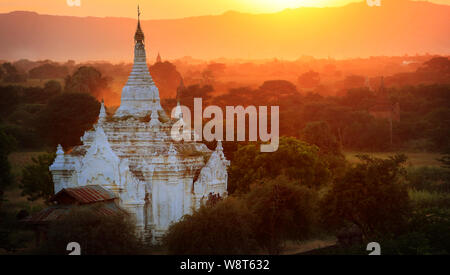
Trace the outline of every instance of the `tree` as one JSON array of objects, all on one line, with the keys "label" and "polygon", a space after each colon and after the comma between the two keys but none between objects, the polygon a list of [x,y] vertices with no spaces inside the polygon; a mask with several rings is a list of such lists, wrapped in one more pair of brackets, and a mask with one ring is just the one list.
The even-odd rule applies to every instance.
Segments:
[{"label": "tree", "polygon": [[68,253],[66,249],[68,243],[75,241],[79,243],[81,247],[81,255],[104,255],[108,254],[113,255],[138,254],[143,252],[143,245],[135,233],[136,231],[135,224],[126,213],[122,214],[104,216],[94,209],[97,206],[83,206],[74,209],[60,219],[50,224],[47,234],[47,240],[38,250],[39,254],[64,254]]},{"label": "tree", "polygon": [[0,205],[3,198],[3,193],[6,187],[13,182],[13,177],[11,173],[11,167],[8,160],[8,155],[14,150],[16,142],[15,142],[14,138],[8,135],[2,130],[0,128]]},{"label": "tree", "polygon": [[190,85],[181,93],[180,104],[190,108],[191,112],[191,114],[194,114],[193,109],[194,111],[194,98],[202,98],[203,104],[205,104],[211,98],[211,94],[215,91],[214,90],[213,86],[207,85],[202,86],[198,85]]},{"label": "tree", "polygon": [[437,108],[430,112],[426,117],[428,124],[429,129],[427,133],[433,143],[434,147],[433,149],[440,151],[444,151],[448,148],[450,148],[450,142],[448,138],[450,131],[450,127],[449,123],[450,119],[450,108]]},{"label": "tree", "polygon": [[11,63],[7,62],[8,63],[3,63],[2,66],[4,72],[3,81],[6,82],[10,82],[14,83],[25,82],[26,80],[26,75],[22,73],[19,72]]},{"label": "tree", "polygon": [[153,79],[159,90],[160,96],[162,98],[175,98],[177,89],[179,87],[181,79],[182,79],[181,74],[177,71],[176,66],[166,60],[165,62],[159,62],[149,67],[149,70]]},{"label": "tree", "polygon": [[49,170],[49,167],[53,162],[55,158],[55,153],[47,153],[38,156],[37,158],[33,157],[32,160],[33,163],[26,166],[23,170],[22,178],[20,186],[22,190],[22,196],[27,196],[27,200],[33,201],[41,198],[47,201],[54,195],[54,185],[53,181],[52,176]]},{"label": "tree", "polygon": [[297,89],[294,84],[288,81],[284,80],[268,80],[270,81],[266,81],[260,86],[259,90],[264,93],[264,92],[267,93],[278,96],[285,94],[293,94],[297,95],[298,93]]},{"label": "tree", "polygon": [[357,110],[366,110],[373,106],[374,103],[376,98],[374,93],[371,91],[366,87],[360,88],[362,87],[359,88],[349,89],[345,95],[340,99],[343,105],[351,107]]},{"label": "tree", "polygon": [[442,164],[444,168],[450,169],[450,148],[448,148],[444,154],[444,156],[442,158],[438,159]]},{"label": "tree", "polygon": [[2,64],[2,67],[8,77],[8,75],[13,75],[18,73],[17,69],[12,64],[8,62]]},{"label": "tree", "polygon": [[1,65],[0,68],[0,81],[6,74],[3,69]]},{"label": "tree", "polygon": [[21,119],[25,121],[16,121],[17,118],[18,120],[20,116],[16,111],[7,119],[11,122],[16,122],[19,124],[14,124],[10,123],[6,124],[0,124],[0,129],[4,131],[7,134],[11,136],[15,139],[17,147],[24,149],[38,149],[44,145],[41,138],[37,134],[35,129],[31,125],[34,121],[34,117],[29,113],[25,111],[21,112],[23,116]]},{"label": "tree", "polygon": [[316,199],[313,191],[290,180],[284,176],[280,176],[275,179],[267,180],[262,184],[253,186],[252,190],[245,196],[245,200],[252,214],[252,224],[254,235],[260,247],[264,248],[271,254],[279,254],[281,251],[282,243],[287,240],[293,240],[300,241],[306,239],[309,235],[314,224],[315,204]]},{"label": "tree", "polygon": [[44,86],[44,91],[45,89],[47,93],[55,95],[61,93],[62,89],[62,88],[61,84],[57,81],[53,80],[49,80],[51,81],[46,82]]},{"label": "tree", "polygon": [[346,77],[343,82],[344,89],[353,89],[362,87],[365,83],[365,79],[363,76],[355,75],[350,75]]},{"label": "tree", "polygon": [[91,95],[82,93],[64,93],[51,99],[44,110],[40,114],[38,120],[39,128],[41,135],[47,139],[53,147],[59,144],[66,148],[80,144],[80,138],[86,130],[90,129],[96,121],[98,117],[100,107],[100,103],[94,98]]},{"label": "tree", "polygon": [[167,246],[170,254],[199,254],[203,255],[220,254],[230,255],[231,254],[245,254],[254,253],[257,247],[250,223],[250,213],[247,207],[238,199],[230,197],[222,201],[217,202],[214,206],[209,206],[203,205],[191,215],[186,215],[178,222],[171,225],[162,242]]},{"label": "tree", "polygon": [[8,135],[2,130],[0,128],[0,222],[0,248],[5,248],[7,251],[15,249],[15,245],[11,242],[10,237],[12,231],[11,228],[11,224],[6,214],[2,210],[2,205],[4,198],[4,191],[7,186],[11,185],[14,179],[11,172],[11,168],[10,164],[8,160],[8,155],[12,152],[15,147],[15,142],[14,138]]},{"label": "tree", "polygon": [[309,122],[302,131],[301,135],[304,140],[309,143],[316,145],[322,150],[326,153],[333,154],[341,154],[340,150],[340,146],[335,136],[331,131],[328,123],[323,121],[316,121],[314,122]]},{"label": "tree", "polygon": [[211,85],[214,81],[214,75],[213,71],[207,68],[202,71],[202,79],[204,84],[207,85]]},{"label": "tree", "polygon": [[321,150],[319,151],[321,160],[325,162],[330,170],[333,178],[339,177],[343,173],[345,172],[345,168],[347,164],[345,157],[342,153],[340,144],[337,140],[335,134],[331,130],[328,123],[324,121],[316,121],[312,122],[309,122],[301,132],[300,137],[305,141],[311,144],[318,146]]},{"label": "tree", "polygon": [[67,76],[65,80],[65,91],[71,93],[86,93],[98,98],[108,89],[108,79],[102,76],[102,75],[98,70],[93,67],[89,66],[82,66],[76,70],[72,76]]},{"label": "tree", "polygon": [[68,71],[67,67],[58,65],[56,64],[47,63],[42,65],[41,65],[30,70],[29,73],[29,77],[32,78],[36,78],[41,80],[42,82],[42,79],[59,78],[64,78],[67,74],[68,76]]},{"label": "tree", "polygon": [[405,224],[409,208],[409,199],[406,185],[401,180],[405,172],[402,165],[406,160],[405,155],[396,155],[386,159],[380,159],[367,156],[359,156],[361,162],[349,168],[343,177],[335,181],[330,190],[325,196],[321,202],[321,210],[323,221],[328,228],[338,228],[343,226],[347,223],[356,224],[366,238],[374,237],[383,234],[387,234],[394,233],[401,228]]},{"label": "tree", "polygon": [[251,144],[239,147],[234,156],[233,161],[229,170],[229,177],[228,190],[230,193],[239,192],[247,193],[250,189],[250,185],[264,179],[273,179],[281,175],[283,175],[301,185],[312,187],[318,187],[328,182],[331,176],[330,172],[326,164],[320,157],[318,148],[291,137],[280,137],[279,146],[277,152],[265,153],[260,152],[260,144]]},{"label": "tree", "polygon": [[6,117],[13,112],[15,108],[16,108],[20,101],[19,93],[21,89],[20,87],[14,86],[3,86],[5,87],[0,87],[0,118],[5,117]]},{"label": "tree", "polygon": [[207,70],[213,71],[213,75],[216,75],[223,74],[227,67],[226,64],[222,63],[217,63],[213,62],[209,64],[208,63]]},{"label": "tree", "polygon": [[298,81],[299,87],[304,88],[313,88],[319,85],[320,83],[320,74],[311,70],[308,72],[306,72],[301,75],[298,77]]},{"label": "tree", "polygon": [[419,67],[417,71],[420,72],[430,72],[437,73],[446,74],[450,73],[450,61],[448,58],[444,57],[434,57],[426,62],[420,67]]}]

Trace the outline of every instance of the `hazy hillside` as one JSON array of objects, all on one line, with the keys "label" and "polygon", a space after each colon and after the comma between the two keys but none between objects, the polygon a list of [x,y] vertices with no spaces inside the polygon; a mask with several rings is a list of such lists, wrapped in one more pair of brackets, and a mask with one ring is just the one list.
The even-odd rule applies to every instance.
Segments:
[{"label": "hazy hillside", "polygon": [[[413,54],[426,52],[444,54],[450,54],[450,5],[438,5],[426,2],[412,2],[405,0],[384,1],[382,7],[369,7],[364,3],[351,4],[344,7],[330,8],[302,8],[284,11],[279,13],[254,15],[229,12],[219,16],[207,16],[168,20],[151,20],[142,22],[147,44],[148,57],[153,60],[159,50],[164,59],[186,56],[201,58],[233,57],[240,58],[263,58],[274,57],[294,59],[303,55],[342,57]],[[37,59],[48,58],[60,60],[74,59],[78,60],[101,59],[118,61],[122,60],[131,61],[133,36],[136,25],[136,19],[120,18],[73,17],[42,15],[29,12],[13,12],[6,14],[0,14],[0,59],[17,59],[22,58]]]}]

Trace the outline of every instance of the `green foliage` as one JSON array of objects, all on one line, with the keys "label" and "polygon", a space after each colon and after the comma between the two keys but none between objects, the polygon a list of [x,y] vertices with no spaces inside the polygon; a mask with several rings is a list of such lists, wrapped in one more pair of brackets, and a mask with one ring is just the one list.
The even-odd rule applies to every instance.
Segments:
[{"label": "green foliage", "polygon": [[313,88],[320,84],[320,74],[311,70],[308,72],[306,72],[299,76],[297,81],[298,81],[299,86],[302,88]]},{"label": "green foliage", "polygon": [[326,226],[332,228],[340,227],[347,223],[352,223],[357,225],[361,230],[366,238],[384,234],[394,233],[402,228],[409,212],[410,203],[407,190],[406,185],[402,183],[402,178],[405,172],[402,165],[406,160],[405,155],[397,155],[386,159],[382,159],[372,158],[368,156],[360,156],[362,162],[348,169],[344,176],[336,181],[321,202],[321,211],[323,220]]},{"label": "green foliage", "polygon": [[253,186],[252,190],[245,197],[245,201],[252,214],[253,221],[251,221],[255,238],[260,246],[265,249],[271,254],[279,254],[281,251],[282,243],[286,240],[293,240],[300,241],[306,239],[311,232],[314,222],[316,196],[314,192],[307,188],[299,185],[283,176],[274,179],[265,181],[263,184]]},{"label": "green foliage", "polygon": [[433,207],[442,208],[450,208],[450,193],[444,193],[434,192],[423,190],[419,191],[415,190],[409,190],[409,196],[411,200],[414,209],[421,209]]},{"label": "green foliage", "polygon": [[205,255],[218,254],[249,254],[255,252],[257,247],[249,221],[251,215],[247,207],[239,200],[233,198],[229,198],[218,202],[212,207],[202,206],[191,215],[186,215],[178,222],[171,225],[164,238],[164,242],[171,254],[201,254]]},{"label": "green foliage", "polygon": [[65,80],[65,92],[72,93],[86,93],[91,95],[97,98],[103,94],[108,87],[108,79],[102,76],[102,75],[98,70],[93,67],[87,66],[83,66],[77,69],[72,76],[67,76]]},{"label": "green foliage", "polygon": [[407,232],[395,238],[382,240],[379,242],[382,248],[382,254],[387,255],[448,255],[450,252],[450,209],[430,208],[425,208],[413,213],[408,224]]},{"label": "green foliage", "polygon": [[450,99],[450,85],[434,84],[430,85],[406,86],[392,91],[391,96],[393,98],[401,104],[401,121],[394,124],[394,138],[406,144],[415,140],[428,140],[427,146],[419,149],[423,150],[425,149],[429,150],[442,151],[449,147],[448,141],[448,137],[450,129],[447,122],[450,118],[450,113],[448,109],[448,103]]},{"label": "green foliage", "polygon": [[[36,148],[42,145],[42,142],[39,137],[34,128],[28,128],[32,126],[23,125],[25,126],[14,124],[6,124],[4,125],[0,125],[0,130],[3,130],[7,134],[14,138],[17,142],[17,148],[24,149]],[[27,119],[25,120],[32,119],[29,117],[29,113],[23,113],[22,119]],[[33,121],[27,121],[23,124],[31,123]]]},{"label": "green foliage", "polygon": [[206,104],[211,97],[214,90],[213,86],[209,85],[199,86],[201,85],[190,85],[183,90],[180,96],[180,104],[185,106],[189,108],[190,109],[192,114],[193,114],[194,106],[194,98],[202,98],[203,104]]},{"label": "green foliage", "polygon": [[47,153],[38,156],[37,158],[33,157],[32,159],[33,163],[26,166],[23,170],[23,172],[20,186],[22,190],[22,196],[27,196],[27,200],[34,201],[40,198],[44,199],[46,201],[52,197],[54,193],[54,185],[53,181],[52,176],[49,170],[49,167],[53,162],[55,158],[55,153]]},{"label": "green foliage", "polygon": [[1,203],[3,192],[7,186],[13,182],[13,177],[11,173],[11,168],[10,164],[8,160],[8,156],[14,149],[16,145],[16,142],[14,138],[8,135],[0,129],[0,203]]},{"label": "green foliage", "polygon": [[434,149],[438,151],[442,151],[447,148],[450,148],[450,143],[449,139],[450,131],[450,127],[449,123],[450,119],[450,108],[440,108],[435,110],[434,110],[428,114],[425,118],[427,123],[427,133],[434,145]]},{"label": "green foliage", "polygon": [[34,68],[29,71],[29,77],[32,78],[42,79],[57,78],[63,78],[68,74],[68,70],[67,67],[56,64],[46,63]]},{"label": "green foliage", "polygon": [[135,233],[135,225],[128,215],[104,216],[96,213],[92,208],[88,209],[81,208],[72,210],[61,219],[50,224],[47,235],[47,240],[36,252],[40,254],[67,254],[66,247],[69,242],[78,242],[81,247],[81,255],[103,255],[108,254],[112,255],[139,254],[143,252],[143,245]]},{"label": "green foliage", "polygon": [[245,254],[258,252],[262,249],[272,254],[280,253],[284,241],[289,240],[301,241],[307,238],[311,232],[314,224],[315,204],[316,198],[314,192],[305,187],[296,184],[284,177],[280,177],[273,180],[269,180],[263,184],[254,186],[249,193],[241,197],[229,197],[225,199],[215,199],[213,204],[210,200],[191,215],[184,216],[181,221],[172,225],[163,239],[171,254]]},{"label": "green foliage", "polygon": [[377,99],[376,98],[374,94],[371,90],[365,87],[363,88],[349,89],[345,95],[340,99],[343,105],[347,106],[352,107],[359,110],[367,110],[373,105],[373,101]]},{"label": "green foliage", "polygon": [[41,135],[47,139],[53,147],[59,144],[66,148],[80,144],[80,138],[86,130],[90,129],[97,119],[100,107],[100,103],[90,95],[82,93],[64,93],[55,97],[49,102],[44,110],[40,114],[38,120],[39,128]]},{"label": "green foliage", "polygon": [[45,89],[48,93],[56,95],[62,92],[62,87],[60,83],[60,82],[53,80],[49,80],[51,81],[47,81],[44,86],[44,91]]},{"label": "green foliage", "polygon": [[450,171],[447,169],[439,167],[428,167],[424,166],[426,167],[410,168],[408,169],[407,178],[410,188],[421,191],[439,192],[450,193]]},{"label": "green foliage", "polygon": [[326,164],[320,157],[316,146],[309,145],[297,139],[289,137],[281,137],[278,150],[271,153],[264,153],[260,152],[260,144],[251,144],[240,147],[236,152],[229,171],[228,191],[231,193],[238,192],[249,192],[251,184],[264,179],[273,179],[281,175],[283,175],[301,185],[312,187],[318,187],[326,183],[330,180],[331,174]]},{"label": "green foliage", "polygon": [[438,160],[444,165],[442,166],[448,169],[450,169],[450,154],[446,153],[448,154],[446,154],[441,158]]},{"label": "green foliage", "polygon": [[19,92],[20,88],[13,86],[7,86],[3,87],[0,87],[0,119],[7,117],[16,107],[19,103],[20,101]]},{"label": "green foliage", "polygon": [[2,64],[2,68],[3,74],[2,78],[4,82],[9,82],[14,83],[25,82],[27,78],[26,74],[24,74],[18,71],[11,63],[7,62]]},{"label": "green foliage", "polygon": [[26,244],[32,242],[34,235],[32,231],[28,229],[22,224],[18,220],[15,213],[8,212],[4,211],[0,211],[0,248],[4,249],[8,252],[15,252],[21,248],[26,247]]},{"label": "green foliage", "polygon": [[445,73],[450,73],[450,61],[448,58],[444,57],[434,57],[423,64],[418,70],[419,71],[431,72],[438,73],[447,74]]},{"label": "green foliage", "polygon": [[324,153],[333,154],[339,154],[341,153],[339,144],[336,138],[333,133],[332,133],[328,123],[323,121],[317,121],[308,123],[302,131],[301,136],[305,141],[311,144],[317,145]]}]

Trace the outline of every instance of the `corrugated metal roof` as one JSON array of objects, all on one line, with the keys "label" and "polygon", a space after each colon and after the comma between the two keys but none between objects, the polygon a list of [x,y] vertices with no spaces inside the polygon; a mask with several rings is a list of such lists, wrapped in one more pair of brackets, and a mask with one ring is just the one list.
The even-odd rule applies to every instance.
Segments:
[{"label": "corrugated metal roof", "polygon": [[104,201],[116,199],[117,197],[113,192],[109,191],[98,185],[88,185],[80,187],[72,188],[65,188],[60,191],[51,198],[50,201],[58,201],[58,197],[65,193],[66,194],[72,197],[80,203],[85,204]]},{"label": "corrugated metal roof", "polygon": [[52,221],[57,220],[67,212],[70,208],[70,207],[53,206],[48,208],[47,208],[40,211],[32,215],[27,217],[22,220],[23,222],[36,223],[44,223]]},{"label": "corrugated metal roof", "polygon": [[86,209],[96,214],[103,216],[109,216],[122,215],[127,213],[126,211],[119,207],[116,203],[111,201],[112,202],[99,203],[93,204],[88,206],[64,205],[51,206],[23,219],[22,222],[33,224],[43,224],[54,221],[58,220],[69,213],[73,209],[77,208]]}]

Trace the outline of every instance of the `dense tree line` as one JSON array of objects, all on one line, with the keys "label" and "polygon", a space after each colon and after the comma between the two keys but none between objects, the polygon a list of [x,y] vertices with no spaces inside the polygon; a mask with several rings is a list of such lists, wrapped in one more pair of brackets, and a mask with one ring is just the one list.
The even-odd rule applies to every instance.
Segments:
[{"label": "dense tree line", "polygon": [[81,135],[96,121],[100,105],[96,98],[107,88],[108,80],[101,75],[97,70],[91,67],[81,67],[66,79],[64,86],[58,81],[54,80],[47,81],[42,87],[34,86],[30,87],[14,85],[6,86],[0,86],[0,128],[17,140],[19,149],[41,149],[46,146],[53,147],[60,143],[67,148],[79,144]]},{"label": "dense tree line", "polygon": [[[445,151],[449,144],[447,137],[450,133],[450,113],[448,105],[450,93],[450,85],[436,84],[395,88],[389,88],[383,97],[376,92],[364,87],[349,90],[344,96],[324,97],[317,94],[303,94],[297,91],[294,85],[284,80],[278,81],[267,81],[258,89],[245,88],[231,89],[228,93],[218,96],[213,96],[213,87],[193,85],[186,88],[181,99],[181,104],[193,109],[193,98],[202,97],[204,106],[211,104],[221,106],[225,112],[225,106],[280,106],[280,134],[284,136],[292,136],[300,138],[310,138],[315,135],[314,131],[324,131],[324,126],[334,141],[334,147],[338,146],[346,150],[379,151],[412,150]],[[390,138],[390,124],[388,118],[375,116],[370,110],[380,104],[380,96],[384,104],[394,106],[398,103],[400,107],[399,121],[394,119],[392,130],[392,145]],[[167,100],[163,103],[169,108],[175,106],[175,101]]]},{"label": "dense tree line", "polygon": [[[224,142],[224,151],[228,159],[232,160],[229,172],[229,198],[208,203],[170,228],[165,240],[170,253],[183,254],[211,254],[254,253],[262,250],[271,253],[279,253],[287,240],[304,241],[316,232],[326,231],[335,234],[349,226],[356,226],[362,233],[365,241],[377,237],[388,247],[401,247],[396,253],[419,253],[407,247],[416,247],[432,253],[448,253],[448,233],[449,211],[448,196],[436,197],[431,200],[412,200],[411,191],[448,194],[449,134],[449,106],[450,86],[445,84],[433,84],[387,88],[383,93],[361,86],[363,78],[349,75],[345,80],[347,86],[355,85],[341,96],[322,96],[317,93],[304,93],[291,82],[283,80],[268,80],[257,88],[242,87],[232,89],[221,95],[214,95],[214,87],[210,85],[188,85],[179,98],[182,104],[193,109],[193,97],[203,97],[204,105],[213,104],[221,106],[280,105],[280,125],[281,135],[279,151],[269,154],[261,153],[257,143]],[[65,80],[64,85],[57,81],[47,81],[43,87],[0,86],[0,135],[1,189],[12,181],[7,157],[16,142],[19,148],[40,148],[61,143],[66,149],[80,143],[79,137],[96,121],[99,108],[98,98],[107,89],[108,79],[93,67],[81,67]],[[442,158],[443,168],[404,171],[405,158],[401,155],[379,160],[362,155],[358,164],[348,164],[342,154],[342,149],[381,151],[405,148],[441,151],[447,154]],[[22,184],[23,194],[30,199],[47,198],[53,193],[48,168],[54,157],[52,153],[37,158],[24,170]],[[400,121],[393,121],[393,144],[390,144],[389,120],[372,115],[370,110],[379,103],[381,97],[389,103],[399,102],[401,106]],[[55,231],[68,228],[84,232],[84,238],[95,243],[96,234],[104,232],[95,219],[87,218],[78,228],[73,225],[78,223],[71,219],[55,225]],[[431,61],[415,74],[448,74],[447,61],[440,59]],[[104,241],[121,235],[135,243],[128,230],[133,230],[121,221],[117,221],[125,234],[105,235]],[[308,83],[305,75],[298,80],[307,87],[321,81],[315,73],[310,71],[313,84]],[[116,251],[130,253],[122,241]],[[54,233],[52,241],[62,244],[64,240]],[[177,102],[172,99],[162,103],[173,107]],[[93,254],[106,252],[95,246],[99,252],[92,250]],[[69,229],[64,237],[72,237]],[[15,72],[7,65],[11,76]]]}]

